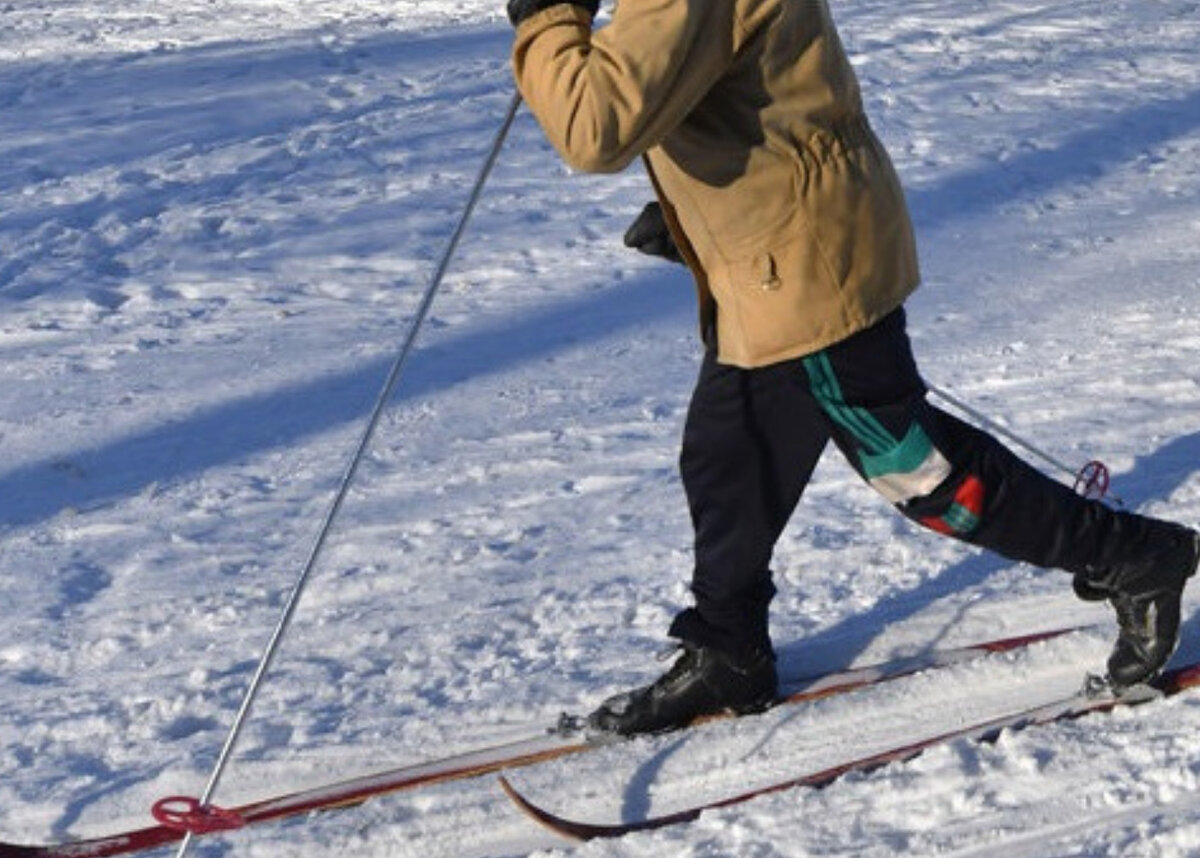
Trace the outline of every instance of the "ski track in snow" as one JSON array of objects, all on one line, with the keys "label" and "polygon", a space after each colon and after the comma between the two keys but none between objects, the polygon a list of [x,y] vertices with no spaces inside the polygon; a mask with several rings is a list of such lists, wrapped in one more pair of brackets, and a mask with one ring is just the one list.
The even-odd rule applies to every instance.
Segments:
[{"label": "ski track in snow", "polygon": [[[441,0],[113,0],[32,0],[0,8],[0,600],[0,840],[37,842],[143,824],[155,798],[201,791],[245,688],[511,97],[508,26],[499,5]],[[619,237],[650,194],[640,169],[594,178],[565,170],[524,110],[511,133],[216,798],[226,804],[517,737],[655,674],[666,623],[687,597],[690,528],[675,471],[678,437],[697,360],[691,287],[684,273],[625,251]],[[1073,465],[1102,455],[1127,506],[1199,523],[1200,203],[1200,3],[919,0],[834,2],[876,126],[895,156],[917,220],[926,284],[910,304],[910,329],[928,379]],[[573,848],[541,832],[508,805],[490,777],[382,799],[353,810],[199,841],[193,855],[517,856],[1182,856],[1200,853],[1198,701],[1187,695],[1149,708],[936,749],[911,762],[706,815],[692,825]],[[1106,621],[1105,609],[1073,600],[1066,580],[916,532],[829,456],[779,546],[773,632],[786,668],[801,673],[1068,623]],[[514,777],[553,807],[598,820],[656,812],[766,776],[820,768],[849,753],[1064,692],[1103,661],[1110,631],[1102,630],[824,703],[522,770]],[[1189,621],[1182,650],[1200,652],[1199,627]]]}]

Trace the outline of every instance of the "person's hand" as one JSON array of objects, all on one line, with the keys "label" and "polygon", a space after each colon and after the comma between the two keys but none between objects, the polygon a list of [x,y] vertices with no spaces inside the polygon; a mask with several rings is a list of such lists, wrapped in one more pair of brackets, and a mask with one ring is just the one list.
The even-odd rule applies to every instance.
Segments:
[{"label": "person's hand", "polygon": [[643,253],[658,256],[673,262],[682,263],[683,259],[667,227],[660,204],[656,201],[648,203],[627,230],[624,236],[624,244]]},{"label": "person's hand", "polygon": [[599,10],[599,0],[507,0],[507,14],[512,24],[515,28],[529,16],[563,2],[569,2],[587,11],[594,18]]}]

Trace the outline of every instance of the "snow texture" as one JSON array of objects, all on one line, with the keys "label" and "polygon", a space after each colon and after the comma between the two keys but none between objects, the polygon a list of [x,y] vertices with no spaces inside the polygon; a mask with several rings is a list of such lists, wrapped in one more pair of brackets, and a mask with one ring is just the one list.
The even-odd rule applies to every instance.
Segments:
[{"label": "snow texture", "polygon": [[[509,29],[500,4],[453,0],[14,0],[0,9],[0,840],[35,843],[146,824],[150,804],[164,794],[199,794],[512,96]],[[655,674],[668,620],[688,599],[690,528],[675,467],[681,425],[698,360],[692,288],[683,270],[626,251],[619,236],[650,195],[640,166],[613,177],[572,174],[520,112],[215,798],[223,805],[518,737]],[[842,0],[833,5],[876,124],[902,174],[918,228],[925,283],[908,307],[918,359],[929,380],[1071,465],[1103,457],[1127,507],[1195,523],[1200,515],[1200,4],[1186,0],[914,0]],[[785,670],[800,673],[1072,623],[1099,623],[1097,630],[826,702],[521,770],[513,781],[554,808],[597,821],[633,818],[710,797],[1070,691],[1102,664],[1114,631],[1106,607],[1075,601],[1065,575],[1007,562],[911,527],[830,454],[778,547],[773,631]],[[532,825],[487,777],[382,799],[351,811],[205,839],[193,856],[590,856],[1180,856],[1200,854],[1200,695],[1186,695],[1144,708],[1003,736],[993,745],[957,743],[827,788],[780,793],[670,829],[575,848]],[[1196,594],[1188,593],[1183,652],[1200,652]]]}]

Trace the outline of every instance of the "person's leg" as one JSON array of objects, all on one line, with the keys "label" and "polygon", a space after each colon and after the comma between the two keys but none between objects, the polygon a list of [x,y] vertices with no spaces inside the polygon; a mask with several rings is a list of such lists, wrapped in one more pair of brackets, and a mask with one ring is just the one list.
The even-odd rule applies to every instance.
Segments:
[{"label": "person's leg", "polygon": [[592,729],[623,734],[658,732],[683,726],[700,716],[723,710],[752,711],[770,704],[777,694],[777,680],[768,627],[768,607],[774,592],[770,564],[774,544],[795,507],[829,437],[825,421],[808,390],[803,368],[795,361],[763,369],[745,370],[719,364],[711,352],[705,358],[689,409],[680,458],[681,473],[694,526],[695,554],[692,588],[696,603],[674,619],[668,634],[680,640],[683,651],[669,671],[650,685],[610,697],[588,718]]},{"label": "person's leg", "polygon": [[[1117,685],[1141,681],[1161,668],[1178,638],[1179,600],[1184,580],[1194,572],[1198,552],[1195,532],[1178,525],[1113,509],[1098,501],[1086,499],[1022,462],[992,436],[928,404],[913,360],[901,310],[876,326],[804,361],[814,393],[831,422],[834,439],[856,469],[904,514],[924,526],[1023,562],[1075,572],[1079,591],[1113,599],[1123,631],[1108,667]],[[1155,616],[1149,633],[1145,621],[1152,605]]]},{"label": "person's leg", "polygon": [[680,457],[680,469],[693,524],[695,562],[692,585],[696,606],[678,615],[669,633],[676,638],[735,654],[771,650],[768,628],[768,605],[775,592],[770,565],[774,546],[793,511],[829,438],[828,428],[807,390],[803,371],[795,361],[751,371],[719,364],[711,353],[706,358],[689,408]]}]

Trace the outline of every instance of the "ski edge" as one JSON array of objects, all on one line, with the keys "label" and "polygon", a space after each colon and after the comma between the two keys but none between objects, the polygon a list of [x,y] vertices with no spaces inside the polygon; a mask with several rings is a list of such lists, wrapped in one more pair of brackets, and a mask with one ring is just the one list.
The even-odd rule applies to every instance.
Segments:
[{"label": "ski edge", "polygon": [[[231,808],[231,812],[248,824],[261,823],[307,813],[331,811],[356,806],[376,797],[451,781],[484,776],[504,769],[536,764],[586,750],[592,746],[581,740],[556,739],[551,733],[456,756],[445,760],[363,776],[328,786],[320,786]],[[183,840],[184,832],[164,825],[155,825],[135,830],[57,844],[21,844],[0,842],[0,858],[104,858],[147,850]],[[493,752],[505,752],[505,756],[469,762],[472,758],[484,757]],[[506,753],[519,748],[515,756]]]},{"label": "ski edge", "polygon": [[[548,761],[600,745],[570,734],[548,732],[432,761],[395,768],[249,803],[230,809],[249,824],[278,820],[308,812],[329,811],[358,805],[372,798],[437,784],[472,778]],[[795,678],[790,684],[798,687],[778,702],[785,705],[811,701],[906,677],[925,670],[947,667],[985,655],[1010,651],[1096,627],[1093,623],[1009,636],[905,656],[866,666],[835,669],[820,675]],[[55,844],[23,844],[0,842],[0,858],[104,858],[143,851],[182,840],[184,833],[160,824],[149,827]]]},{"label": "ski edge", "polygon": [[866,773],[894,763],[907,761],[934,747],[958,740],[986,741],[1006,730],[1017,730],[1143,704],[1200,686],[1200,659],[1167,671],[1145,688],[1128,690],[1125,696],[1095,696],[1081,692],[1047,703],[1010,713],[910,743],[904,744],[814,772],[786,779],[732,795],[657,816],[624,822],[594,823],[559,815],[536,803],[520,791],[502,774],[498,778],[501,789],[516,807],[534,821],[563,838],[581,842],[597,839],[612,839],[635,833],[659,829],[697,820],[704,812],[738,805],[763,796],[803,787],[822,788],[853,772]]}]

